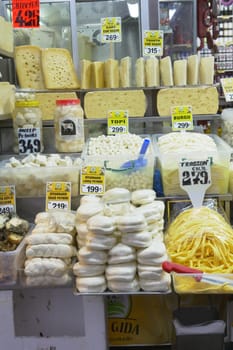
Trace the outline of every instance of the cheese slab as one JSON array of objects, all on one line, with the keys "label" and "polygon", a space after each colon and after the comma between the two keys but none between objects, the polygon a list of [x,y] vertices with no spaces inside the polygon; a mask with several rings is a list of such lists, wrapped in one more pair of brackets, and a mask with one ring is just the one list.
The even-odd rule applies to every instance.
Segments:
[{"label": "cheese slab", "polygon": [[8,119],[10,114],[11,116],[13,112],[15,107],[15,86],[6,82],[0,82],[0,120]]},{"label": "cheese slab", "polygon": [[160,79],[159,64],[159,60],[156,58],[158,57],[149,57],[145,62],[145,66],[146,82],[146,86],[149,87],[155,87],[160,85]]},{"label": "cheese slab", "polygon": [[172,64],[170,56],[166,56],[160,60],[160,75],[161,85],[164,86],[172,86],[174,85],[173,78],[173,73]]},{"label": "cheese slab", "polygon": [[105,87],[108,88],[119,88],[119,65],[118,60],[113,59],[109,59],[104,62],[104,75]]},{"label": "cheese slab", "polygon": [[44,80],[45,82],[45,87],[48,89],[75,89],[81,87],[78,79],[70,52],[66,49],[60,48],[45,48],[47,49],[42,49],[41,54],[41,62]]},{"label": "cheese slab", "polygon": [[91,64],[92,64],[90,60],[83,59],[82,61],[81,59],[81,89],[87,89],[91,88]]},{"label": "cheese slab", "polygon": [[132,58],[128,56],[123,58],[120,61],[120,65],[119,69],[120,75],[120,86],[124,88],[131,87],[132,83],[132,76],[131,78],[132,72],[131,73],[132,67]]},{"label": "cheese slab", "polygon": [[33,89],[38,90],[44,89],[43,73],[41,67],[41,50],[38,46],[27,45],[15,46],[14,56],[16,71],[19,83],[20,88],[29,88]]},{"label": "cheese slab", "polygon": [[185,86],[187,83],[187,60],[185,59],[181,59],[183,60],[175,60],[173,64],[173,73],[174,85],[177,86]]},{"label": "cheese slab", "polygon": [[42,119],[45,120],[53,120],[54,118],[56,106],[56,100],[69,99],[76,99],[77,97],[76,93],[75,92],[71,92],[57,93],[47,92],[49,93],[36,93],[36,98],[39,102],[40,108],[42,115]]},{"label": "cheese slab", "polygon": [[201,86],[199,87],[187,87],[185,88],[181,87],[177,87],[162,89],[158,92],[156,100],[157,105],[157,109],[159,116],[171,116],[171,107],[174,106],[192,105],[192,114],[216,114],[218,110],[219,103],[219,99],[218,92],[216,87]]},{"label": "cheese slab", "polygon": [[199,70],[199,83],[201,84],[205,84],[212,85],[214,82],[214,56],[209,56],[205,57],[201,57],[200,61]]},{"label": "cheese slab", "polygon": [[0,36],[0,52],[2,53],[9,54],[11,57],[13,54],[14,47],[13,32],[13,27],[11,22],[6,21],[4,17],[0,16],[0,33],[2,33],[4,34]]},{"label": "cheese slab", "polygon": [[198,55],[190,55],[187,59],[187,84],[190,85],[196,85],[198,84],[199,76],[199,60]]},{"label": "cheese slab", "polygon": [[135,77],[136,87],[145,87],[145,61],[143,57],[141,57],[137,59],[135,65]]},{"label": "cheese slab", "polygon": [[91,71],[92,81],[91,83],[93,88],[104,88],[104,62],[98,61],[94,61],[96,62],[92,62]]},{"label": "cheese slab", "polygon": [[146,97],[143,90],[128,90],[124,91],[95,91],[86,93],[84,100],[84,109],[86,117],[91,119],[106,118],[109,110],[128,110],[129,117],[141,117],[145,114],[147,106],[147,102]]}]

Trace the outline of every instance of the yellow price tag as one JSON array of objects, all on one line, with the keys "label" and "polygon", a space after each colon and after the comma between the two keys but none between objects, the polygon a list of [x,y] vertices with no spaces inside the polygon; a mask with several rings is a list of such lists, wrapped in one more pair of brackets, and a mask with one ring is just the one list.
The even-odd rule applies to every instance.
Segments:
[{"label": "yellow price tag", "polygon": [[0,186],[0,214],[8,214],[15,213],[16,211],[15,192],[15,187],[14,185],[10,185],[8,186]]},{"label": "yellow price tag", "polygon": [[150,31],[146,30],[145,32],[144,30],[143,46],[143,50],[144,56],[162,56],[163,54],[163,31],[159,30],[154,30]]},{"label": "yellow price tag", "polygon": [[220,80],[222,87],[226,102],[232,102],[233,100],[233,78],[224,78],[220,79]]},{"label": "yellow price tag", "polygon": [[102,43],[121,42],[122,40],[121,18],[122,17],[108,17],[106,18],[101,18],[101,41]]},{"label": "yellow price tag", "polygon": [[192,107],[190,106],[173,106],[171,109],[172,125],[172,129],[173,131],[186,130],[193,130],[193,124]]},{"label": "yellow price tag", "polygon": [[69,210],[70,210],[71,206],[71,183],[69,182],[47,182],[46,187],[46,210],[56,209]]},{"label": "yellow price tag", "polygon": [[108,120],[107,118],[108,124],[108,133],[109,135],[122,134],[128,133],[128,111],[124,110],[113,110],[108,112]]},{"label": "yellow price tag", "polygon": [[97,166],[83,166],[81,170],[80,189],[80,193],[81,195],[85,195],[94,194],[103,195],[105,191],[105,170],[103,167]]}]

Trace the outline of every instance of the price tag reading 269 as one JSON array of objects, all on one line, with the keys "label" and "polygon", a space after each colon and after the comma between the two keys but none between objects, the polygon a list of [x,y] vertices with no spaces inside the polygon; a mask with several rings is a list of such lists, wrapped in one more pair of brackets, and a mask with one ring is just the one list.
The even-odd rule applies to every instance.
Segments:
[{"label": "price tag reading 269", "polygon": [[113,110],[108,112],[108,134],[111,135],[128,133],[128,111],[124,110]]},{"label": "price tag reading 269", "polygon": [[193,130],[193,124],[192,107],[190,106],[175,106],[171,108],[172,124],[172,130],[174,131],[189,130]]},{"label": "price tag reading 269", "polygon": [[105,170],[103,167],[95,166],[83,166],[81,170],[80,189],[80,194],[83,195],[95,194],[98,195],[103,195],[105,191]]},{"label": "price tag reading 269", "polygon": [[121,32],[121,17],[108,17],[106,18],[101,18],[101,42],[104,43],[109,43],[120,42],[122,41]]}]

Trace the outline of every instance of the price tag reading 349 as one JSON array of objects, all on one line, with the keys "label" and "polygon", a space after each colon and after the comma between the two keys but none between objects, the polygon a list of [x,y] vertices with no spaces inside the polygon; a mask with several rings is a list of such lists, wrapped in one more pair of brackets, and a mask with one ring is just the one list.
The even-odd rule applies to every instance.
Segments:
[{"label": "price tag reading 349", "polygon": [[13,185],[9,185],[11,186],[0,186],[0,214],[11,214],[16,212],[15,195],[15,186]]},{"label": "price tag reading 349", "polygon": [[146,56],[162,56],[163,54],[163,31],[159,30],[152,30],[150,31],[146,30],[145,32],[144,30],[143,45],[143,55]]},{"label": "price tag reading 349", "polygon": [[121,17],[109,17],[105,18],[101,18],[101,41],[102,43],[121,42],[122,40],[121,20]]},{"label": "price tag reading 349", "polygon": [[206,190],[210,187],[211,183],[211,172],[210,168],[211,162],[210,158],[202,160],[198,159],[194,160],[183,160],[180,162],[179,171],[180,186],[187,192],[192,203],[194,207],[198,207],[202,206]]},{"label": "price tag reading 349", "polygon": [[38,153],[41,151],[41,137],[40,128],[36,128],[32,127],[33,128],[18,128],[18,142],[19,154],[23,154]]},{"label": "price tag reading 349", "polygon": [[233,102],[233,78],[222,78],[220,80],[222,87],[226,102]]},{"label": "price tag reading 349", "polygon": [[122,134],[128,133],[128,111],[124,110],[116,110],[114,111],[109,111],[108,114],[108,133],[109,135]]},{"label": "price tag reading 349", "polygon": [[80,194],[83,195],[95,194],[96,195],[103,195],[105,191],[105,170],[103,167],[95,166],[83,166],[81,170],[80,189]]},{"label": "price tag reading 349", "polygon": [[69,182],[47,182],[46,187],[46,210],[56,209],[69,210],[70,210],[71,206],[71,183]]},{"label": "price tag reading 349", "polygon": [[174,131],[189,130],[193,130],[193,124],[192,107],[190,106],[175,106],[171,108],[172,124],[172,130]]}]

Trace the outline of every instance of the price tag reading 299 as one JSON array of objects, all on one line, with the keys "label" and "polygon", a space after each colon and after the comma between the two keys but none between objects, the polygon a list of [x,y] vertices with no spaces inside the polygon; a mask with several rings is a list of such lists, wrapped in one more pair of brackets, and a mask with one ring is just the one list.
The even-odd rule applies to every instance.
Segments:
[{"label": "price tag reading 299", "polygon": [[81,170],[80,189],[80,194],[83,195],[95,194],[96,195],[103,195],[105,191],[105,170],[103,167],[95,166],[83,166]]},{"label": "price tag reading 299", "polygon": [[172,124],[172,130],[174,131],[189,130],[193,130],[193,124],[192,107],[190,106],[175,106],[171,108]]},{"label": "price tag reading 299", "polygon": [[123,134],[128,133],[128,111],[124,110],[113,110],[108,112],[108,135]]}]

